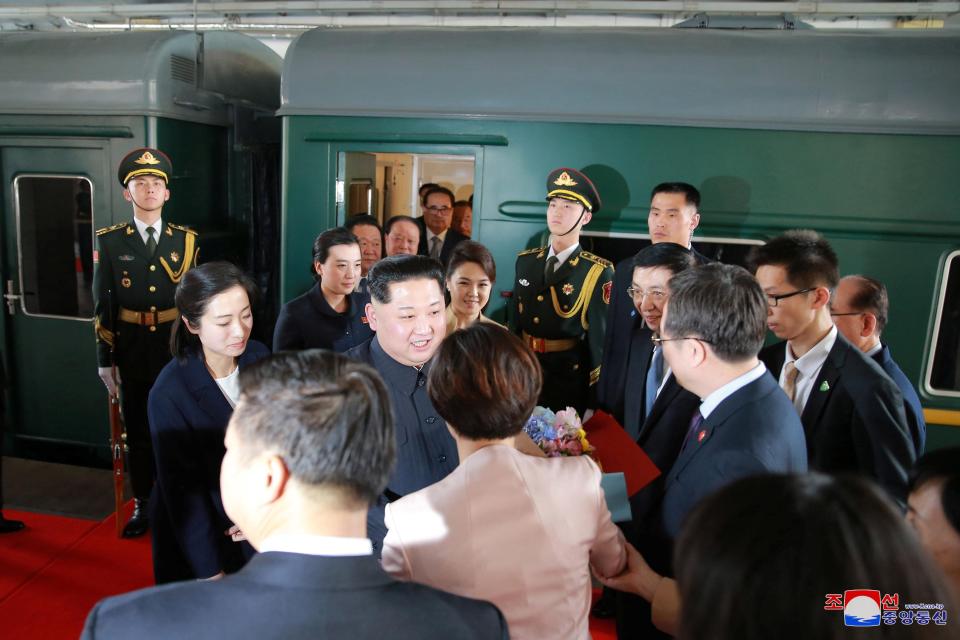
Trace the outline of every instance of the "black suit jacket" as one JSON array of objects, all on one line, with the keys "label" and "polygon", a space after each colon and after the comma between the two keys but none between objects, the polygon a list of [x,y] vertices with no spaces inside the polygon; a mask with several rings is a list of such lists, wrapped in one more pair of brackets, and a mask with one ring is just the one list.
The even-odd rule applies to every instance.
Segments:
[{"label": "black suit jacket", "polygon": [[273,351],[298,350],[320,348],[343,352],[371,338],[373,334],[365,315],[365,306],[370,300],[369,293],[352,292],[348,297],[348,310],[342,314],[331,308],[324,297],[318,282],[310,290],[283,305],[278,317],[273,336]]},{"label": "black suit jacket", "polygon": [[[635,329],[644,325],[642,318],[634,306],[632,299],[627,295],[626,290],[632,283],[634,255],[619,262],[616,266],[607,317],[600,377],[596,387],[596,399],[597,407],[606,411],[616,418],[620,423],[624,425],[625,394],[627,371],[632,355],[622,346],[627,344]],[[693,254],[700,265],[712,262],[709,258],[692,249]]]},{"label": "black suit jacket", "polygon": [[[151,436],[158,477],[152,498],[154,567],[157,582],[209,577],[219,572],[236,570],[243,562],[241,546],[222,533],[232,524],[226,515],[221,501],[219,475],[225,451],[223,440],[233,410],[207,368],[201,356],[195,354],[184,361],[172,360],[162,370],[149,394],[148,409]],[[241,370],[269,354],[269,350],[261,343],[251,340],[237,363]]]},{"label": "black suit jacket", "polygon": [[[909,431],[900,390],[875,362],[865,356],[838,333],[835,343],[818,375],[801,416],[805,432],[811,469],[830,473],[843,472],[858,472],[877,480],[903,507],[906,498],[908,473],[917,456]],[[777,381],[786,358],[786,342],[781,342],[763,349],[759,355]]]},{"label": "black suit jacket", "polygon": [[[449,261],[451,252],[460,242],[471,239],[450,227],[446,233],[440,255],[440,261],[445,268]],[[415,218],[415,220],[420,229],[420,239],[418,249],[418,254],[428,256],[430,255],[427,239],[427,231],[423,217]]]},{"label": "black suit jacket", "polygon": [[384,637],[399,640],[438,638],[457,640],[508,639],[507,624],[497,608],[489,603],[452,595],[421,585],[396,581],[384,573],[374,557],[326,557],[291,553],[269,552],[255,556],[243,570],[219,581],[179,583],[141,590],[100,601],[89,614],[82,636],[86,640],[115,638],[149,640],[229,638],[244,639],[282,638],[286,640],[306,640],[342,638],[380,640]]},{"label": "black suit jacket", "polygon": [[873,360],[878,363],[887,375],[891,378],[901,391],[903,395],[905,413],[917,456],[922,455],[925,448],[926,428],[922,405],[915,388],[899,366],[892,358],[888,345],[883,345],[881,350],[872,356]]}]

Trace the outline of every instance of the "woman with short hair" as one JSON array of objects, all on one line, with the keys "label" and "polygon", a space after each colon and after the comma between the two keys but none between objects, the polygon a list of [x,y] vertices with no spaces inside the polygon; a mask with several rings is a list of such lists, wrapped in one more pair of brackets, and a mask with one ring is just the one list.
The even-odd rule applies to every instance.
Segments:
[{"label": "woman with short hair", "polygon": [[514,640],[556,638],[587,640],[591,596],[590,566],[600,575],[613,576],[625,566],[624,537],[612,522],[600,483],[601,471],[589,457],[538,458],[519,452],[514,445],[536,403],[542,381],[541,369],[532,351],[515,336],[493,323],[476,323],[446,337],[432,363],[428,383],[428,395],[456,441],[461,464],[442,481],[386,505],[387,534],[382,553],[382,566],[392,575],[460,595],[490,601],[503,612]]},{"label": "woman with short hair", "polygon": [[252,305],[257,296],[256,284],[237,267],[227,262],[210,262],[186,272],[177,288],[174,299],[179,314],[171,331],[171,351],[174,358],[163,368],[150,392],[148,402],[149,425],[157,471],[151,514],[154,570],[157,583],[214,577],[238,570],[252,553],[251,547],[233,542],[226,532],[231,526],[220,499],[219,470],[225,451],[223,441],[228,421],[239,398],[238,372],[269,353],[266,346],[250,339],[253,322]]},{"label": "woman with short hair", "polygon": [[274,330],[273,345],[275,351],[321,348],[343,352],[365,341],[373,335],[366,318],[365,307],[370,299],[368,293],[358,293],[356,288],[361,278],[361,249],[357,237],[345,227],[336,227],[320,234],[314,242],[311,270],[317,282],[309,291],[283,305]]}]

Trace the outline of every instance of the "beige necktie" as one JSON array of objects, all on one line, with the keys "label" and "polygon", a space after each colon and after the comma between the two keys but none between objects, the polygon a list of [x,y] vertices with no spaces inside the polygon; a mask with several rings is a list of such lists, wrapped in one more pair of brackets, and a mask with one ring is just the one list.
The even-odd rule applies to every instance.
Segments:
[{"label": "beige necktie", "polygon": [[796,405],[795,399],[796,391],[796,382],[800,372],[795,365],[795,361],[790,361],[785,364],[785,380],[783,389],[791,401]]}]

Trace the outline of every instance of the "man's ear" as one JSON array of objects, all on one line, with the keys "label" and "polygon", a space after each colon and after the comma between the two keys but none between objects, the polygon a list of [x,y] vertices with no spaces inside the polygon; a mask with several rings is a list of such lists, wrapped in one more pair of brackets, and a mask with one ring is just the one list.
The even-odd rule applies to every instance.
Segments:
[{"label": "man's ear", "polygon": [[128,202],[132,202],[132,197],[129,192],[127,188],[124,188],[122,192],[123,198]]},{"label": "man's ear", "polygon": [[860,333],[861,337],[869,337],[875,333],[877,326],[877,319],[875,315],[871,313],[863,313],[861,317],[861,329]]},{"label": "man's ear", "polygon": [[699,224],[701,218],[699,213],[694,213],[691,217],[691,223],[690,228],[691,232],[697,228]]},{"label": "man's ear", "polygon": [[272,453],[261,462],[265,465],[266,473],[265,475],[264,498],[267,502],[274,502],[280,498],[286,490],[291,476],[289,471],[282,457]]},{"label": "man's ear", "polygon": [[364,312],[368,321],[368,324],[372,331],[377,331],[377,320],[373,304],[371,303],[367,303],[364,308]]},{"label": "man's ear", "polygon": [[818,286],[815,290],[815,297],[811,306],[815,309],[819,309],[830,304],[831,293],[828,287]]},{"label": "man's ear", "polygon": [[584,213],[582,221],[582,226],[586,226],[592,219],[593,214],[591,211],[584,209]]}]

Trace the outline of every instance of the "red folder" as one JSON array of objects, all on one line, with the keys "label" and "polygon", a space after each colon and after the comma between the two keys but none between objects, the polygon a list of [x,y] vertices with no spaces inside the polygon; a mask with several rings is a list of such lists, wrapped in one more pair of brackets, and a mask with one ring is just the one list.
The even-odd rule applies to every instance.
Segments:
[{"label": "red folder", "polygon": [[610,415],[602,411],[596,411],[587,423],[583,425],[590,443],[595,450],[592,455],[599,463],[604,473],[624,472],[628,495],[632,496],[646,486],[660,475],[661,471],[637,443],[631,439],[619,423]]}]

